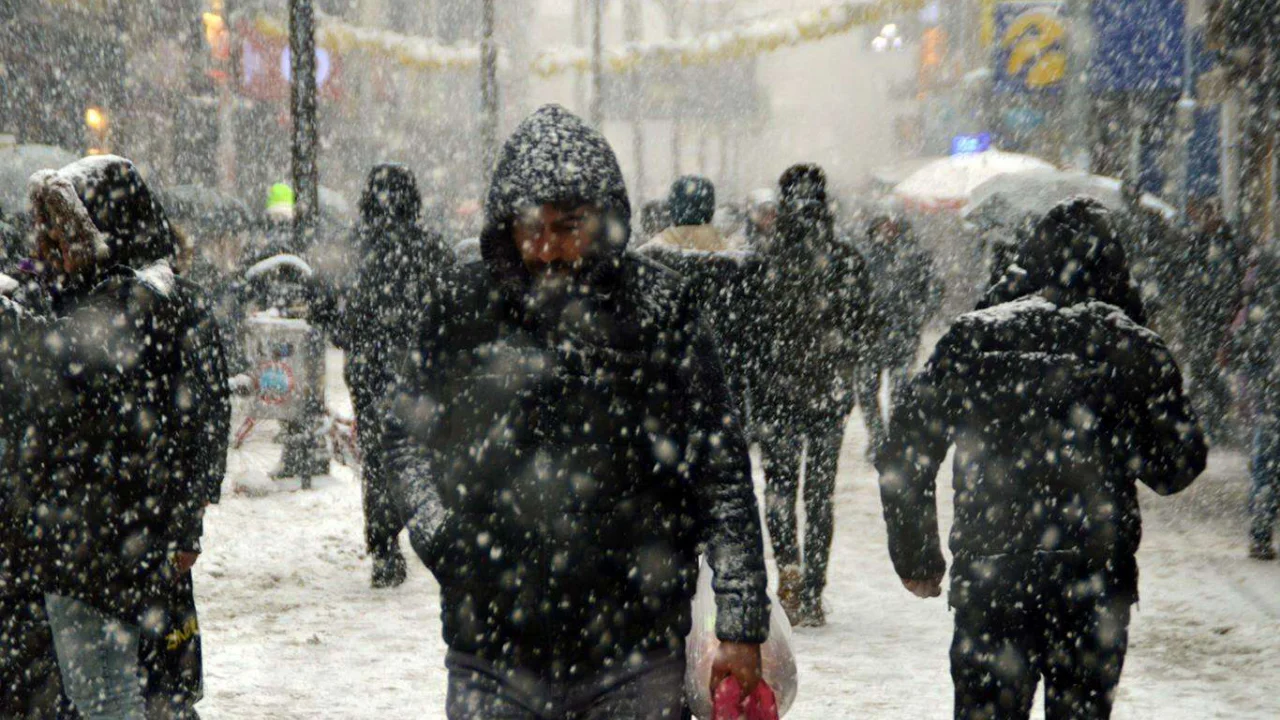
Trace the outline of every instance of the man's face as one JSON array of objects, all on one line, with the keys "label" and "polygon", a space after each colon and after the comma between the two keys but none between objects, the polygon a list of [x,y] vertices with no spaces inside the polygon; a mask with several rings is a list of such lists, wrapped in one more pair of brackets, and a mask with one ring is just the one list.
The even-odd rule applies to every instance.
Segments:
[{"label": "man's face", "polygon": [[526,209],[517,218],[514,230],[515,241],[526,268],[536,276],[560,276],[570,274],[579,268],[601,230],[601,215],[598,208],[589,204],[570,206],[546,204]]}]

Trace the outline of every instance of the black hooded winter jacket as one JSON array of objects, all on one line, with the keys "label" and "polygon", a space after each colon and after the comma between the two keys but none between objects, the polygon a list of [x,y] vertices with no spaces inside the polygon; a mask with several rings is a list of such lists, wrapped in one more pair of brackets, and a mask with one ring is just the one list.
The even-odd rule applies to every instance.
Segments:
[{"label": "black hooded winter jacket", "polygon": [[816,165],[797,165],[787,171],[781,180],[778,224],[775,238],[761,250],[747,294],[752,303],[745,335],[756,340],[759,346],[743,358],[752,390],[753,409],[764,422],[784,427],[829,428],[842,424],[851,407],[852,390],[841,383],[858,359],[867,335],[875,332],[870,325],[870,289],[865,260],[854,245],[835,235],[835,220],[827,203],[824,174]]},{"label": "black hooded winter jacket", "polygon": [[176,279],[167,262],[175,248],[166,219],[129,161],[103,155],[81,161],[57,173],[71,182],[99,235],[96,270],[52,290],[52,314],[0,297],[0,422],[16,446],[9,448],[0,486],[6,535],[0,565],[20,569],[27,585],[75,597],[134,624],[149,607],[166,603],[174,578],[170,555],[177,550],[198,551],[202,511],[223,476],[226,446],[226,380],[217,333],[195,287]]},{"label": "black hooded winter jacket", "polygon": [[[388,417],[386,437],[393,473],[407,480],[413,547],[441,583],[444,635],[450,649],[559,680],[585,677],[633,657],[681,651],[696,582],[699,544],[706,543],[718,602],[717,632],[722,639],[761,643],[768,632],[768,604],[760,527],[743,430],[727,390],[713,341],[687,290],[670,271],[625,252],[630,210],[621,171],[603,136],[563,109],[548,105],[525,120],[506,143],[488,193],[481,261],[462,266],[441,314],[424,334]],[[570,290],[547,295],[536,290],[512,239],[512,221],[519,208],[544,202],[594,202],[606,216],[606,230]]]},{"label": "black hooded winter jacket", "polygon": [[[1162,495],[1178,492],[1191,483],[1205,467],[1207,448],[1174,359],[1160,337],[1138,324],[1143,312],[1128,275],[1123,249],[1111,233],[1105,210],[1091,201],[1077,199],[1054,208],[1018,252],[1017,261],[976,312],[960,317],[938,343],[931,358],[893,413],[889,437],[877,460],[891,555],[896,571],[904,580],[940,577],[945,569],[938,536],[934,479],[950,445],[956,444],[954,464],[955,516],[949,543],[957,564],[979,559],[1012,583],[1033,564],[1051,560],[1099,578],[1103,589],[1122,598],[1137,599],[1137,552],[1142,530],[1135,483],[1142,481]],[[957,588],[958,573],[953,573],[952,603],[958,605]]]}]

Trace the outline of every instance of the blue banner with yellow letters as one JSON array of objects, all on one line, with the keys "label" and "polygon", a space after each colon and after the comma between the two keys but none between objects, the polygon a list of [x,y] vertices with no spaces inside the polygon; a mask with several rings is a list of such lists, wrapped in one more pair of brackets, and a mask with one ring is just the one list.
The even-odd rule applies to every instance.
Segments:
[{"label": "blue banner with yellow letters", "polygon": [[1066,75],[1068,61],[1066,35],[1065,3],[1040,0],[1029,2],[1006,2],[996,5],[994,12],[994,91],[999,94],[1028,94],[1056,92],[1061,89]]}]

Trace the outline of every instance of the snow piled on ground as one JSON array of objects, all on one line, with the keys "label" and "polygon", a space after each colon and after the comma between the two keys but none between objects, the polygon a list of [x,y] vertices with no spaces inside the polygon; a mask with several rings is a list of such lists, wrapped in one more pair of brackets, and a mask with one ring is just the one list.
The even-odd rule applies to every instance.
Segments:
[{"label": "snow piled on ground", "polygon": [[[207,720],[251,718],[340,718],[443,717],[445,683],[437,585],[411,555],[408,581],[398,589],[378,591],[369,589],[369,561],[363,550],[360,486],[352,470],[339,465],[308,492],[267,478],[280,452],[269,423],[232,455],[224,500],[206,515],[205,554],[195,568],[204,646],[206,698],[198,707]],[[1280,718],[1280,564],[1260,564],[1244,559],[1246,459],[1237,452],[1215,453],[1208,473],[1188,492],[1170,499],[1142,493],[1147,532],[1141,554],[1143,600],[1133,619],[1131,647],[1114,716],[1115,720]],[[952,703],[947,661],[952,622],[944,600],[916,601],[899,585],[888,560],[875,473],[862,455],[867,437],[858,416],[849,425],[839,474],[828,627],[794,631],[802,687],[788,719],[825,720],[856,717],[913,720],[950,718]],[[329,353],[329,404],[340,413],[351,412],[341,382],[341,355]],[[948,500],[940,512],[949,521]],[[235,489],[251,485],[252,495]]]}]

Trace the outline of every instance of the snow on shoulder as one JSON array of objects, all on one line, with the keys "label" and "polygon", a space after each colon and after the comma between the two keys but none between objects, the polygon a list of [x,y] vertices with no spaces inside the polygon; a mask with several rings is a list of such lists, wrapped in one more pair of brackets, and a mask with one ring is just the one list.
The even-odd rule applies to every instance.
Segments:
[{"label": "snow on shoulder", "polygon": [[1021,315],[1036,313],[1059,311],[1059,307],[1040,295],[1029,295],[1017,299],[980,310],[973,311],[962,316],[960,320],[979,323],[986,325],[1010,323],[1016,321]]},{"label": "snow on shoulder", "polygon": [[161,260],[139,270],[135,271],[136,277],[145,285],[164,297],[169,297],[175,285],[175,274],[167,260]]},{"label": "snow on shoulder", "polygon": [[15,279],[4,273],[0,273],[0,295],[7,295],[12,293],[20,287],[20,283]]}]

